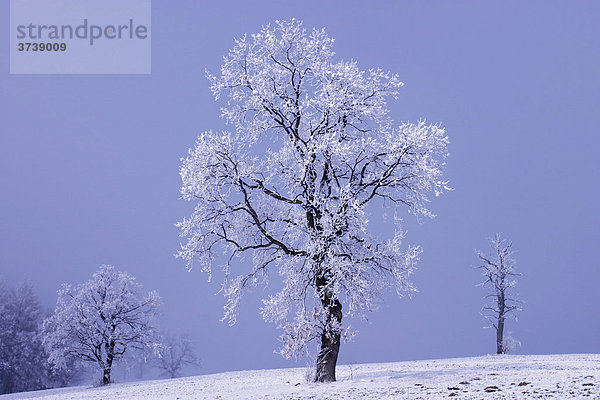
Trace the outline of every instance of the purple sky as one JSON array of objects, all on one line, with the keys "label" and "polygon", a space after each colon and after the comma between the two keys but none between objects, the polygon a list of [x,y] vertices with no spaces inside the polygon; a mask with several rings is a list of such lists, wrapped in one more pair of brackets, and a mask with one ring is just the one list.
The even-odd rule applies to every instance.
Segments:
[{"label": "purple sky", "polygon": [[[340,363],[356,363],[479,355],[494,352],[494,332],[485,329],[479,312],[483,301],[475,249],[487,250],[486,238],[498,230],[514,241],[518,270],[523,273],[516,290],[526,303],[516,322],[509,320],[507,329],[522,342],[520,354],[600,352],[599,265],[597,253],[600,231],[598,150],[600,146],[600,3],[589,1],[510,1],[486,2],[406,1],[373,3],[316,1],[299,4],[238,2],[154,1],[152,13],[152,74],[147,76],[9,75],[9,40],[0,41],[0,166],[0,275],[14,284],[28,277],[45,304],[53,306],[60,284],[86,281],[101,263],[109,263],[136,276],[147,290],[156,289],[164,299],[162,325],[189,332],[197,341],[205,372],[300,365],[274,355],[279,331],[259,318],[258,305],[263,291],[257,290],[245,299],[238,324],[232,328],[219,321],[224,302],[217,282],[209,283],[199,271],[186,272],[183,262],[172,257],[180,243],[174,223],[191,212],[193,205],[179,200],[179,161],[201,131],[225,129],[203,73],[205,68],[216,72],[234,37],[258,31],[261,26],[277,19],[301,18],[307,28],[324,27],[336,41],[337,57],[357,60],[362,68],[379,67],[399,73],[406,85],[391,109],[396,122],[421,118],[444,123],[451,141],[447,175],[456,191],[435,200],[432,207],[438,218],[419,224],[406,213],[407,243],[421,244],[425,250],[414,281],[420,291],[411,299],[390,298],[368,322],[350,321],[360,332],[354,342],[342,345]],[[2,30],[8,33],[9,1],[0,3]]]}]

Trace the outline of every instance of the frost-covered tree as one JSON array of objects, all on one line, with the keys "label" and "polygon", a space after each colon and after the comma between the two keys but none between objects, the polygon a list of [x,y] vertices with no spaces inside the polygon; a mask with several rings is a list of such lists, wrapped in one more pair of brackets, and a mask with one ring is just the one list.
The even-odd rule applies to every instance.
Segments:
[{"label": "frost-covered tree", "polygon": [[504,331],[506,319],[513,316],[514,312],[521,309],[518,305],[522,302],[511,295],[511,290],[516,284],[516,277],[522,274],[515,272],[516,261],[513,256],[512,242],[502,238],[500,234],[496,234],[489,240],[492,251],[491,255],[487,255],[477,250],[477,254],[482,264],[478,267],[481,269],[485,279],[480,285],[486,288],[489,293],[486,297],[486,303],[482,309],[482,313],[489,323],[488,327],[493,327],[496,332],[496,336],[497,354],[503,354],[521,343],[510,337],[508,343],[504,335]]},{"label": "frost-covered tree", "polygon": [[160,349],[157,355],[157,360],[156,364],[158,368],[162,370],[164,375],[170,378],[178,377],[181,372],[185,367],[192,366],[200,366],[200,361],[195,350],[194,344],[189,336],[182,334],[175,335],[173,334],[165,334],[162,339]]},{"label": "frost-covered tree", "polygon": [[157,292],[142,293],[141,287],[130,274],[118,271],[113,266],[102,265],[90,280],[74,288],[66,284],[58,292],[57,304],[53,315],[44,322],[44,345],[48,352],[50,362],[57,367],[62,367],[72,360],[95,362],[102,371],[102,384],[109,384],[114,361],[122,357],[127,350],[140,349],[155,345],[155,334],[154,319],[157,313],[159,298]]},{"label": "frost-covered tree", "polygon": [[0,394],[41,389],[53,386],[54,382],[41,341],[40,330],[43,318],[43,312],[37,297],[34,292],[32,286],[26,282],[19,286],[16,290],[10,287],[5,282],[0,280]]},{"label": "frost-covered tree", "polygon": [[[178,224],[186,240],[178,254],[191,269],[195,262],[210,275],[213,262],[223,250],[227,256],[222,266],[226,277],[223,291],[227,299],[224,318],[235,324],[241,296],[246,289],[266,281],[270,270],[276,271],[284,279],[281,290],[264,300],[262,317],[283,329],[281,354],[286,357],[301,355],[310,341],[316,340],[320,346],[316,363],[316,381],[333,381],[341,339],[348,332],[342,325],[342,303],[348,315],[362,315],[376,308],[377,300],[389,289],[401,294],[414,289],[408,279],[421,251],[419,247],[401,245],[404,235],[397,212],[404,208],[417,215],[433,216],[428,207],[428,193],[440,194],[447,189],[442,173],[448,140],[442,127],[422,121],[395,126],[388,113],[387,101],[394,98],[402,84],[397,75],[379,69],[361,70],[356,61],[335,61],[331,38],[322,30],[306,31],[298,20],[275,22],[256,34],[239,38],[226,56],[218,76],[207,73],[215,99],[225,97],[222,116],[235,132],[206,132],[200,135],[181,166],[182,198],[196,203],[193,213]],[[388,239],[372,233],[368,223],[370,214],[382,215],[385,209],[394,216],[395,234]],[[233,271],[234,260],[249,253],[252,262],[240,263]]]},{"label": "frost-covered tree", "polygon": [[13,327],[15,323],[16,316],[14,312],[13,304],[14,300],[14,290],[4,281],[0,279],[0,394],[10,393],[13,392],[14,372],[13,374],[14,357],[12,353],[13,343]]}]

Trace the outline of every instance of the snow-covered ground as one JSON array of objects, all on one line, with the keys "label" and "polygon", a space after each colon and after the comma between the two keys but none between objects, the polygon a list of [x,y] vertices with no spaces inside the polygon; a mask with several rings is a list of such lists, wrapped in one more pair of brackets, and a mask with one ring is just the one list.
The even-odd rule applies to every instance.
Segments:
[{"label": "snow-covered ground", "polygon": [[568,355],[508,355],[372,364],[338,366],[337,382],[329,384],[306,383],[306,370],[301,368],[272,370],[240,371],[175,379],[116,384],[106,387],[76,387],[0,396],[1,400],[16,399],[61,400],[95,400],[202,399],[417,399],[439,399],[452,397],[466,399],[600,399],[600,354],[572,354]]}]

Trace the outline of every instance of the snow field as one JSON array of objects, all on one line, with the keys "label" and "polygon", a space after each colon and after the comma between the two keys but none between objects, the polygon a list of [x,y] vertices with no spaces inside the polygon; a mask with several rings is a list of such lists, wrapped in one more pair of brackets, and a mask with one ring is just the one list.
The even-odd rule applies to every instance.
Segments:
[{"label": "snow field", "polygon": [[77,387],[15,394],[0,396],[2,400],[32,399],[41,400],[136,400],[247,399],[315,399],[449,399],[600,399],[600,354],[570,354],[566,355],[508,355],[371,364],[343,365],[338,367],[337,375],[338,381],[330,384],[306,383],[306,370],[302,368],[229,372],[174,379],[112,384],[107,387]]}]

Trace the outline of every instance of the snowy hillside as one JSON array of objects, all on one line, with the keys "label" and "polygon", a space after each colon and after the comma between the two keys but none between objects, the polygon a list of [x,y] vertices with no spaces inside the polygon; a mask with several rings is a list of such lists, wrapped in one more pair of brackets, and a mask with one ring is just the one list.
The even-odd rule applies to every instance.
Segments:
[{"label": "snowy hillside", "polygon": [[103,400],[192,399],[439,399],[451,397],[462,399],[600,399],[600,355],[596,354],[571,355],[523,356],[519,355],[491,356],[435,360],[342,366],[338,367],[338,382],[331,384],[314,384],[305,382],[305,370],[301,368],[293,369],[241,371],[176,379],[114,384],[109,387],[78,387],[0,396],[1,400],[16,399],[61,400]]}]

